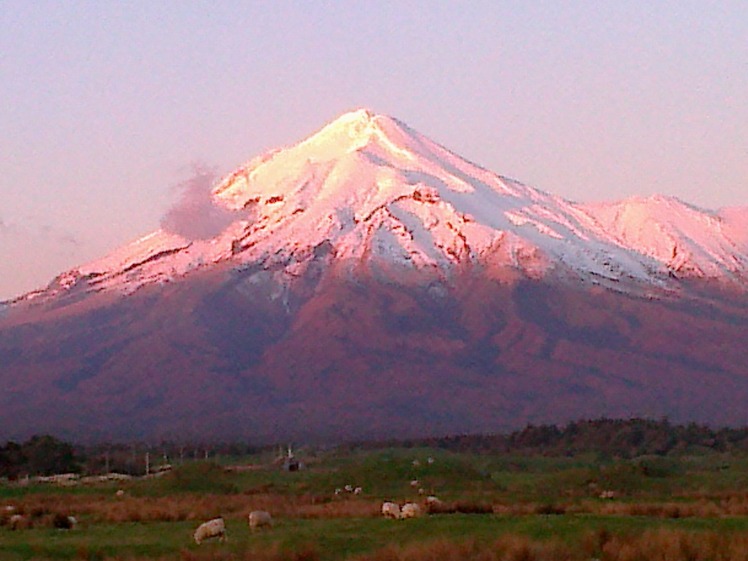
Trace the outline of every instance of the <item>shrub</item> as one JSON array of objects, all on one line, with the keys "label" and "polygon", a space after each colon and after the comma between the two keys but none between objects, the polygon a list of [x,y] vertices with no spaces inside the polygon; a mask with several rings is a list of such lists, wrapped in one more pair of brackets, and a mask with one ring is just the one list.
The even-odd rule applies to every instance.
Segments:
[{"label": "shrub", "polygon": [[58,513],[53,516],[52,521],[52,527],[59,529],[71,529],[74,527],[74,523],[70,516],[60,513]]},{"label": "shrub", "polygon": [[190,462],[179,467],[164,477],[164,486],[171,492],[207,493],[216,494],[230,494],[237,493],[238,489],[231,479],[230,475],[218,464],[211,462]]}]

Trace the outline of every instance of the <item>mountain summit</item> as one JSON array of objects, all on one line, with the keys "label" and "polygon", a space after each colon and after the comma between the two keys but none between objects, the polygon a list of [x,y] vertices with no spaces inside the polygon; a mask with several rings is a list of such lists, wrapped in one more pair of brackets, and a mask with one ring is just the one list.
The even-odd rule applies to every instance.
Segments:
[{"label": "mountain summit", "polygon": [[467,266],[487,267],[500,276],[546,277],[640,294],[681,289],[678,279],[715,281],[745,290],[748,285],[748,244],[728,226],[728,218],[662,196],[607,204],[577,204],[495,174],[460,157],[393,118],[361,109],[344,114],[295,146],[268,152],[248,162],[223,179],[212,191],[213,203],[233,217],[221,234],[206,240],[191,240],[161,229],[102,259],[61,275],[48,289],[28,297],[55,296],[71,290],[133,292],[142,286],[174,280],[218,261],[273,270],[277,281],[284,284],[301,275],[321,251],[330,255],[346,270],[376,267],[398,277],[408,276],[426,283],[446,279]]},{"label": "mountain summit", "polygon": [[0,327],[0,439],[45,432],[89,440],[133,438],[248,438],[256,441],[329,440],[503,430],[529,422],[564,421],[586,416],[667,416],[678,421],[746,424],[748,392],[748,233],[745,207],[711,212],[662,195],[608,203],[574,203],[491,172],[464,159],[393,118],[362,109],[345,114],[296,145],[268,152],[239,167],[212,188],[210,214],[220,216],[220,227],[193,238],[164,227],[95,261],[59,275],[49,286],[5,304]]}]

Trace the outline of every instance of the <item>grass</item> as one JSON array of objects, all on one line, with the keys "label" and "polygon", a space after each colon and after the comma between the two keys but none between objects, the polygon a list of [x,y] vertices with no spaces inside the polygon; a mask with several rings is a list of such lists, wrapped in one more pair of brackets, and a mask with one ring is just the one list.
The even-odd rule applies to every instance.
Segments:
[{"label": "grass", "polygon": [[643,517],[615,517],[592,515],[512,517],[492,515],[469,515],[458,514],[437,516],[407,521],[394,521],[377,518],[303,519],[277,519],[274,529],[251,534],[242,519],[227,519],[229,539],[226,543],[211,543],[198,547],[190,539],[197,523],[187,522],[167,522],[99,524],[68,532],[46,528],[4,533],[0,548],[0,559],[64,559],[120,557],[143,557],[152,558],[178,556],[184,551],[208,551],[238,554],[256,548],[263,550],[297,551],[311,548],[321,553],[322,558],[336,560],[372,552],[385,545],[407,547],[437,539],[459,542],[470,539],[486,544],[506,535],[523,536],[540,541],[555,539],[572,547],[587,534],[603,529],[614,535],[640,534],[657,529],[696,532],[714,532],[723,534],[748,531],[748,519],[650,519]]},{"label": "grass", "polygon": [[[23,487],[0,484],[0,505],[13,504],[33,521],[33,528],[15,531],[0,527],[0,560],[87,559],[177,559],[184,561],[294,560],[299,561],[388,558],[418,560],[418,549],[435,554],[490,559],[518,555],[518,559],[569,558],[603,536],[612,545],[601,561],[651,558],[644,535],[664,549],[700,547],[691,536],[702,536],[714,555],[723,539],[748,539],[748,461],[745,457],[714,454],[610,460],[590,455],[566,458],[458,454],[434,449],[389,449],[372,451],[324,452],[310,458],[308,470],[291,474],[272,468],[230,472],[212,463],[191,462],[162,478],[67,488],[38,485]],[[436,493],[451,511],[491,504],[495,514],[443,514],[407,521],[384,520],[377,515],[382,499],[402,501],[424,499],[410,483],[415,478],[426,493]],[[190,536],[200,521],[220,515],[226,518],[230,541],[196,546]],[[253,509],[269,510],[274,516],[275,528],[253,534],[247,529],[246,515]],[[53,529],[50,522],[55,514],[74,514],[82,522],[73,532]],[[364,487],[363,496],[334,496],[334,490],[349,485]],[[613,500],[599,499],[601,489],[616,492]],[[233,463],[253,464],[259,461],[256,457]],[[500,537],[513,545],[504,545],[495,544]],[[122,487],[125,497],[114,495]]]}]

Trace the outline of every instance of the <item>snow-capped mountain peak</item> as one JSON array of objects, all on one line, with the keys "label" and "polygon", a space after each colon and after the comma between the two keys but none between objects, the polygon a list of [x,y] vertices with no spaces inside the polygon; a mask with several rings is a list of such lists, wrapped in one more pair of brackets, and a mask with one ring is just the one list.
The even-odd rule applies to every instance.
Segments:
[{"label": "snow-capped mountain peak", "polygon": [[373,137],[386,138],[385,128],[398,128],[395,120],[390,117],[378,115],[368,109],[358,109],[342,115],[297,145],[300,150],[309,150],[317,158],[321,159],[338,157],[343,153],[357,150],[367,145]]},{"label": "snow-capped mountain peak", "polygon": [[131,292],[148,283],[171,281],[221,261],[238,268],[250,266],[272,272],[273,280],[281,285],[293,282],[313,265],[337,263],[347,270],[374,269],[395,277],[447,281],[458,271],[474,266],[483,271],[501,270],[512,274],[598,284],[625,291],[660,290],[677,282],[673,277],[715,278],[747,286],[748,250],[734,219],[726,229],[724,217],[667,197],[634,198],[617,203],[576,204],[496,174],[466,160],[395,119],[362,108],[344,114],[294,146],[272,150],[249,161],[220,181],[212,191],[213,201],[233,218],[215,238],[191,240],[161,229],[95,262],[61,275],[43,294],[51,295],[74,288]]}]

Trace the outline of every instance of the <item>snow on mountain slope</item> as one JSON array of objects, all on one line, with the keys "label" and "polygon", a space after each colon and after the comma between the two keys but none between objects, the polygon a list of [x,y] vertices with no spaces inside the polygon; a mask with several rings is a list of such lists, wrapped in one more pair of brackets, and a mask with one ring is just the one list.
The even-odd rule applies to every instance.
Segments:
[{"label": "snow on mountain slope", "polygon": [[723,279],[738,282],[745,282],[748,278],[748,231],[744,215],[741,221],[740,209],[728,210],[725,218],[716,212],[700,209],[673,198],[656,195],[648,198],[636,197],[619,202],[582,205],[622,246],[653,258],[664,264],[673,275],[680,277]]},{"label": "snow on mountain slope", "polygon": [[256,159],[224,180],[215,191],[216,197],[235,209],[254,205],[258,213],[258,226],[242,242],[244,247],[252,246],[251,261],[278,251],[279,240],[285,241],[280,251],[284,256],[311,248],[329,239],[339,259],[361,259],[367,252],[405,266],[430,267],[444,272],[459,262],[475,261],[505,245],[511,265],[518,266],[522,255],[539,251],[545,257],[538,263],[524,265],[538,274],[560,264],[578,272],[612,278],[627,276],[651,280],[653,264],[635,260],[611,245],[609,236],[586,215],[569,202],[492,173],[461,158],[393,119],[362,110],[346,114],[297,146]]},{"label": "snow on mountain slope", "polygon": [[722,222],[722,230],[726,236],[746,253],[748,253],[748,207],[732,207],[719,210],[718,214]]},{"label": "snow on mountain slope", "polygon": [[745,279],[746,253],[720,233],[721,218],[668,199],[632,201],[608,205],[579,205],[490,172],[454,154],[395,119],[363,110],[348,112],[295,146],[271,151],[248,162],[220,182],[213,191],[214,204],[233,211],[238,218],[212,240],[188,240],[160,229],[100,260],[60,276],[47,293],[84,286],[86,290],[111,289],[128,293],[148,283],[166,282],[212,263],[227,261],[238,267],[262,265],[284,283],[302,275],[311,262],[322,255],[352,269],[363,267],[389,270],[388,274],[447,279],[462,267],[478,264],[503,267],[533,278],[551,275],[569,280],[582,280],[626,290],[636,287],[667,287],[669,272]]}]

